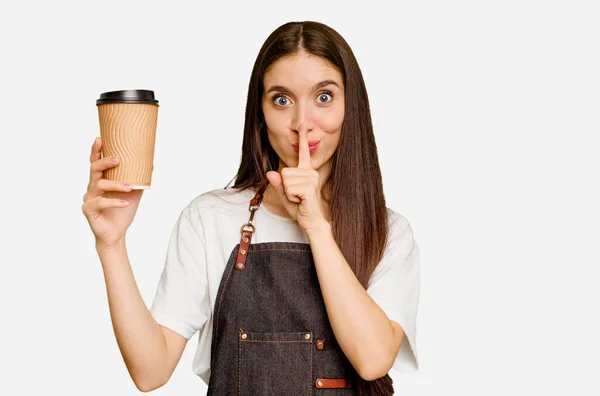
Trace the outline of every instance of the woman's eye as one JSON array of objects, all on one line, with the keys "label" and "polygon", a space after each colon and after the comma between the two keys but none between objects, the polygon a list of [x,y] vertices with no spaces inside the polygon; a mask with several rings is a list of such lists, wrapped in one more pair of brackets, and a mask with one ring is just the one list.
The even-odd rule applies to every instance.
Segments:
[{"label": "woman's eye", "polygon": [[280,106],[284,106],[286,105],[288,100],[286,97],[279,95],[280,96],[275,96],[273,99],[276,105]]},{"label": "woman's eye", "polygon": [[[332,100],[333,96],[331,93],[321,93],[318,98],[319,102],[324,104],[329,102]],[[327,100],[327,96],[328,97],[332,98],[329,100]]]}]

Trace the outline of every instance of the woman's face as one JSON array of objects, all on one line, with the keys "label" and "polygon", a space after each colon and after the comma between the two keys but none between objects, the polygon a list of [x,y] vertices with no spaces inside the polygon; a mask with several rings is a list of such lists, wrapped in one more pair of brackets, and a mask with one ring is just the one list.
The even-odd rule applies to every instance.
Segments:
[{"label": "woman's face", "polygon": [[264,92],[262,100],[262,108],[266,123],[269,142],[280,158],[280,168],[288,166],[294,167],[298,166],[298,146],[299,138],[298,131],[302,124],[306,123],[309,146],[318,144],[315,150],[311,148],[311,162],[313,169],[321,169],[326,172],[331,169],[332,157],[338,146],[344,117],[344,89],[342,75],[323,58],[301,51],[295,55],[282,58],[273,63],[264,75]]}]

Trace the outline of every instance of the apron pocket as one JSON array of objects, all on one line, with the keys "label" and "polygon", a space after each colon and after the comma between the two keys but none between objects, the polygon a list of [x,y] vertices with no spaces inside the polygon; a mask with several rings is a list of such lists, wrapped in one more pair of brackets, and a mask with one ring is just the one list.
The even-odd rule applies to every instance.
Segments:
[{"label": "apron pocket", "polygon": [[239,333],[238,370],[238,395],[242,396],[263,395],[312,395],[312,373],[313,335],[311,331],[295,332],[271,333],[248,332],[240,329]]}]

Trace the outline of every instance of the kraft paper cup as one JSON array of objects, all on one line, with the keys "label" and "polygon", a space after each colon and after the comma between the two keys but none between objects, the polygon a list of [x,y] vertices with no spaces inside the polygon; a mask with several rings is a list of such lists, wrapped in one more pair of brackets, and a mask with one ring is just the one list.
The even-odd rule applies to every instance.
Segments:
[{"label": "kraft paper cup", "polygon": [[158,114],[158,102],[154,97],[154,92],[149,90],[121,90],[102,93],[96,103],[98,109],[100,129],[102,142],[101,157],[119,157],[120,161],[119,165],[108,169],[103,172],[103,178],[110,180],[124,182],[132,185],[133,189],[149,189],[151,185]]}]

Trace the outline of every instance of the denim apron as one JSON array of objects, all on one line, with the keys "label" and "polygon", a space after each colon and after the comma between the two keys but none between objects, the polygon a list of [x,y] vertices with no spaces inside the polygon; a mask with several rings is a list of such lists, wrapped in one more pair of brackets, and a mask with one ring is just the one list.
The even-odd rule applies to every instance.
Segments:
[{"label": "denim apron", "polygon": [[250,204],[250,219],[241,228],[241,240],[232,250],[221,280],[213,314],[214,321],[211,348],[211,371],[207,395],[222,396],[234,395],[251,396],[274,395],[296,396],[301,395],[354,395],[352,380],[357,374],[337,343],[328,318],[311,251],[310,244],[289,242],[270,242],[250,244],[256,226],[252,223],[255,211],[259,208],[266,185],[256,193]]}]

